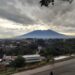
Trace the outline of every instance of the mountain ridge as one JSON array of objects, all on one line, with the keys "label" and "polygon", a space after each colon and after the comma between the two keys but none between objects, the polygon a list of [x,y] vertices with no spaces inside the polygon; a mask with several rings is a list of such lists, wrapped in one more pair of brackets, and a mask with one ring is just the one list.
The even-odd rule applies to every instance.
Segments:
[{"label": "mountain ridge", "polygon": [[37,38],[43,39],[56,38],[67,38],[67,36],[63,34],[61,34],[52,30],[37,30],[30,32],[26,34],[24,34],[18,37],[21,38],[36,38],[39,39]]}]

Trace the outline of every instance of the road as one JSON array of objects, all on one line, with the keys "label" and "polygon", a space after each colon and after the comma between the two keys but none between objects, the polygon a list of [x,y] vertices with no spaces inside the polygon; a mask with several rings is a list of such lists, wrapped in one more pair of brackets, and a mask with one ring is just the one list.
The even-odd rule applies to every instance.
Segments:
[{"label": "road", "polygon": [[[75,75],[75,59],[71,59],[69,60],[57,63],[52,66],[53,65],[48,65],[38,68],[31,70],[26,71],[14,74],[12,75],[51,75],[49,74],[52,69],[54,73],[54,75]],[[54,66],[54,67],[53,68],[53,66]]]},{"label": "road", "polygon": [[[54,75],[75,75],[75,59],[74,59],[70,61],[65,64],[63,64],[60,66],[54,67],[53,71],[54,73]],[[34,75],[50,75],[50,71],[52,70],[48,70],[46,71],[45,71],[33,74]]]}]

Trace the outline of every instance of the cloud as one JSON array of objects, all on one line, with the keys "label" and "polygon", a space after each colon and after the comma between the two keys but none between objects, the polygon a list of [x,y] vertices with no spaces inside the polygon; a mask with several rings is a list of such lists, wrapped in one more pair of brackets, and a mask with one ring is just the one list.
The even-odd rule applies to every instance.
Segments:
[{"label": "cloud", "polygon": [[0,18],[0,38],[9,38],[19,36],[25,34],[34,30],[48,30],[49,28],[49,26],[47,25],[41,24],[43,25],[37,24],[39,25],[33,24],[35,25],[27,25],[29,26],[18,23],[14,22],[10,20]]},{"label": "cloud", "polygon": [[58,0],[56,0],[54,8],[53,6],[48,7],[50,8],[42,7],[40,6],[39,1],[41,0],[12,0],[14,1],[10,0],[0,0],[0,4],[1,2],[0,7],[0,16],[4,18],[6,18],[10,20],[14,20],[13,21],[25,24],[34,24],[39,22],[39,18],[41,20],[45,23],[51,23],[60,24],[64,22],[64,20],[68,20],[66,19],[71,20],[73,21],[73,17],[72,19],[73,16],[75,18],[74,16],[75,8],[74,9],[75,5],[74,6],[75,2],[74,0],[74,3],[70,5],[69,3],[65,3],[61,1],[58,2]]},{"label": "cloud", "polygon": [[[10,35],[12,34],[13,36],[20,35],[24,33],[26,33],[33,30],[42,29],[51,29],[61,33],[73,33],[74,35],[75,31],[75,2],[74,0],[72,4],[70,4],[67,2],[66,2],[55,0],[55,6],[49,5],[51,6],[47,8],[45,7],[41,7],[39,3],[40,0],[0,0],[0,18],[5,21],[6,18],[7,22],[8,23],[4,24],[0,22],[1,26],[0,24],[0,29],[1,27],[4,29],[0,30],[0,34],[2,35],[3,34]],[[7,26],[8,24],[8,28]]]},{"label": "cloud", "polygon": [[[21,1],[17,0],[12,0],[14,1],[10,0],[0,0],[1,5],[0,6],[0,15],[2,18],[6,18],[10,20],[12,20],[16,22],[27,24],[31,24],[35,23],[35,22],[32,17],[32,15],[30,9],[29,9],[27,4],[25,5],[23,5]],[[29,14],[28,12],[29,10]],[[22,0],[22,1],[23,1],[24,0]],[[24,1],[24,3],[25,3],[25,2]]]}]

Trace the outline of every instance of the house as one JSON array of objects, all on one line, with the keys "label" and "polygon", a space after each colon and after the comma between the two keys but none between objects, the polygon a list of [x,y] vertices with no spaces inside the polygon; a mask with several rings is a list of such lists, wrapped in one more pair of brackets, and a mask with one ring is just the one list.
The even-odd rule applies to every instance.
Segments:
[{"label": "house", "polygon": [[7,56],[5,54],[2,60],[2,64],[7,65],[9,65],[9,63],[17,58],[17,56]]},{"label": "house", "polygon": [[0,62],[2,62],[2,59],[0,59]]},{"label": "house", "polygon": [[12,61],[16,59],[18,57],[16,56],[8,56],[4,55],[3,58],[3,60],[8,60]]}]

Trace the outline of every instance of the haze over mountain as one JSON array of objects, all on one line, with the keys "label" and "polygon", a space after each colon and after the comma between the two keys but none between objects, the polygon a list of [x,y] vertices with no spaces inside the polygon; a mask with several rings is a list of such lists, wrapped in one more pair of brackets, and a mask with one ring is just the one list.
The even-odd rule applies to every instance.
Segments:
[{"label": "haze over mountain", "polygon": [[38,38],[36,39],[40,38],[43,39],[56,38],[65,38],[69,37],[63,34],[58,33],[52,30],[36,30],[31,32],[18,37],[19,38],[24,38],[22,39],[27,38]]}]

